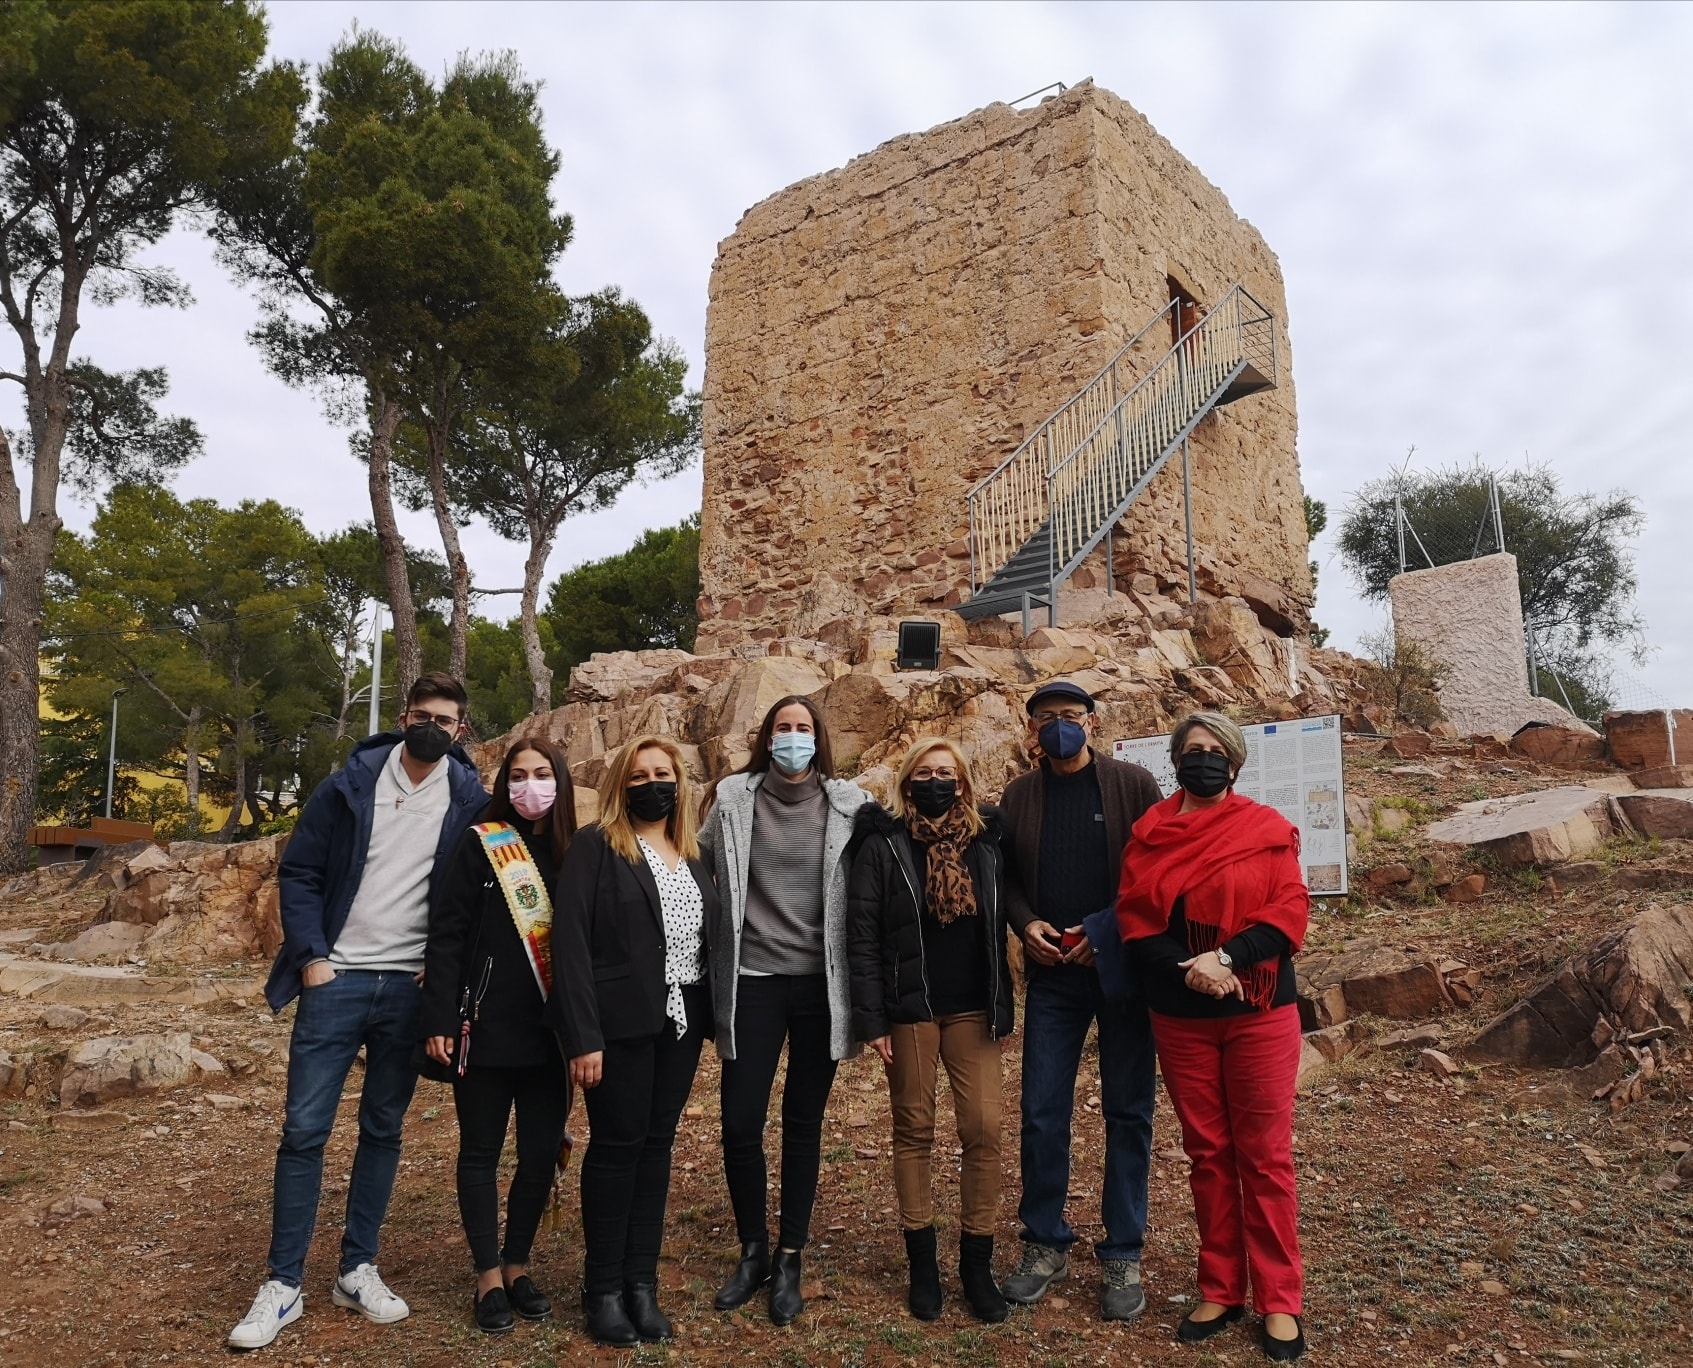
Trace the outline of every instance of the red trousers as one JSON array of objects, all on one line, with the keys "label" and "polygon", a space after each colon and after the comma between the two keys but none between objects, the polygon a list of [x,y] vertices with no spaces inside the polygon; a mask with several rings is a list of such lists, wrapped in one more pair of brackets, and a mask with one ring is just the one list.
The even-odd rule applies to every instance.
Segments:
[{"label": "red trousers", "polygon": [[1151,1013],[1152,1028],[1165,1082],[1181,1125],[1200,1240],[1197,1283],[1201,1298],[1227,1306],[1245,1305],[1249,1277],[1257,1313],[1301,1314],[1303,1277],[1297,1230],[1297,1199],[1291,1145],[1295,1083],[1302,1042],[1296,1005],[1219,1019],[1194,1019]]}]

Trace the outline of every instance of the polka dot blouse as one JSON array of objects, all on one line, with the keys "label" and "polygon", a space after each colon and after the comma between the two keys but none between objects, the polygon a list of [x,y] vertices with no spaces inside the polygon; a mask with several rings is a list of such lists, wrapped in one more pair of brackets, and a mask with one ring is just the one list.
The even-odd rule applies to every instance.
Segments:
[{"label": "polka dot blouse", "polygon": [[639,843],[658,888],[666,950],[664,972],[667,985],[666,1012],[675,1024],[678,1038],[685,1033],[687,1021],[681,986],[699,983],[703,972],[703,901],[699,886],[687,861],[682,859],[672,871],[654,848],[638,836]]}]

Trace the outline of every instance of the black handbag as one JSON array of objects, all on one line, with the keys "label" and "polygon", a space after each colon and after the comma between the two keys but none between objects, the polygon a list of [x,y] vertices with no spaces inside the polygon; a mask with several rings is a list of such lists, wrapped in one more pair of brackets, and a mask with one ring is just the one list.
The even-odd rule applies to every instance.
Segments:
[{"label": "black handbag", "polygon": [[[444,1065],[428,1055],[425,1041],[419,1041],[413,1052],[412,1063],[420,1076],[435,1082],[451,1084],[461,1078],[467,1065],[471,1028],[480,1000],[481,991],[485,991],[492,966],[492,956],[483,966],[481,988],[473,1001],[467,975],[461,976],[459,987],[459,1024],[454,1040],[453,1061]],[[465,962],[466,967],[475,963],[480,947],[485,910],[479,910],[476,930],[470,953]]]}]

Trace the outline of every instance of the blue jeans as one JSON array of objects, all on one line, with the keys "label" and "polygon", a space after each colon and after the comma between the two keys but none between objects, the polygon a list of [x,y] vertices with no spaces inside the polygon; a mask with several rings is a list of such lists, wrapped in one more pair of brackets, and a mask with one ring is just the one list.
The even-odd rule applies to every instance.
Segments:
[{"label": "blue jeans", "polygon": [[1094,1246],[1099,1259],[1140,1259],[1144,1241],[1155,1093],[1155,1054],[1145,1005],[1106,999],[1092,967],[1029,964],[1022,1055],[1021,1203],[1022,1240],[1065,1250],[1077,1239],[1063,1215],[1069,1184],[1071,1127],[1077,1075],[1089,1027],[1097,1020],[1102,1108],[1106,1124],[1106,1156],[1102,1213],[1106,1238]]},{"label": "blue jeans", "polygon": [[359,1137],[350,1177],[339,1273],[376,1260],[379,1232],[390,1200],[400,1156],[402,1123],[419,1075],[411,1060],[418,1041],[419,989],[410,973],[342,970],[329,983],[302,989],[291,1038],[285,1119],[275,1167],[272,1241],[267,1259],[270,1278],[298,1287],[315,1226],[322,1182],[324,1148],[334,1124],[345,1081],[362,1045],[366,1061],[359,1111]]}]

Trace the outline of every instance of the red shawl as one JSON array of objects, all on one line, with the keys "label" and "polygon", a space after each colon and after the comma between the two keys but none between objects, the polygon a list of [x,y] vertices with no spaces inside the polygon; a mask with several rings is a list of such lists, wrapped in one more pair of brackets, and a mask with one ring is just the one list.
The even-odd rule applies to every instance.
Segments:
[{"label": "red shawl", "polygon": [[[1181,814],[1182,792],[1149,808],[1135,824],[1125,850],[1117,906],[1119,929],[1124,941],[1165,933],[1177,898],[1184,896],[1189,945],[1193,955],[1216,949],[1250,924],[1269,924],[1285,933],[1294,952],[1300,951],[1308,924],[1309,899],[1298,860],[1299,831],[1274,809],[1232,793],[1219,804]],[[1240,975],[1248,999],[1264,1007],[1276,989],[1276,963],[1257,964]]]}]

